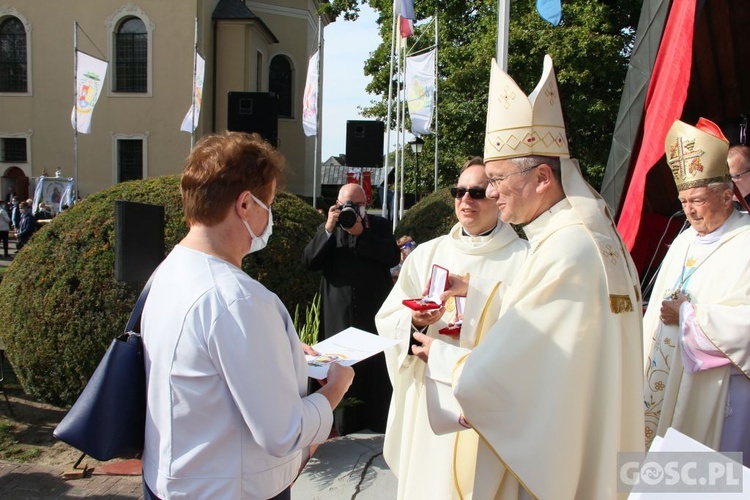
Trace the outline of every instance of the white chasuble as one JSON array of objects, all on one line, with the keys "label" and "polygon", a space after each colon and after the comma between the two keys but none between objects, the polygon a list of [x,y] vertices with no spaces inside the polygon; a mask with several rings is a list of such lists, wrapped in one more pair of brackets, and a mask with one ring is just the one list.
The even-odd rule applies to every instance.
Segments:
[{"label": "white chasuble", "polygon": [[[643,451],[642,372],[642,318],[638,284],[628,254],[621,250],[620,238],[610,232],[607,252],[600,252],[594,240],[572,208],[568,200],[563,200],[525,227],[532,249],[517,277],[503,298],[499,319],[482,335],[480,344],[452,369],[454,392],[467,420],[480,437],[474,484],[458,484],[463,498],[616,499],[618,451]],[[610,294],[603,259],[609,259],[608,268],[618,270],[621,290],[631,290],[628,296]],[[471,461],[472,457],[457,455],[456,462]],[[617,306],[630,301],[630,311]],[[430,353],[430,368],[433,364],[434,341]],[[471,285],[466,303],[472,301]]]},{"label": "white chasuble", "polygon": [[[721,237],[700,249],[696,242],[697,233],[690,227],[675,239],[665,257],[656,279],[644,319],[645,372],[644,391],[645,415],[645,438],[648,446],[656,435],[663,436],[669,426],[714,449],[720,449],[731,371],[743,373],[745,377],[731,377],[741,383],[750,383],[750,216],[735,211],[720,229]],[[711,343],[732,362],[728,365],[692,373],[684,371],[678,325],[664,325],[659,319],[662,300],[677,289],[681,289],[687,294],[694,309],[698,326]]]},{"label": "white chasuble", "polygon": [[[407,352],[412,331],[411,310],[402,304],[402,300],[421,297],[431,273],[433,264],[438,264],[455,274],[491,277],[494,282],[512,283],[527,254],[528,244],[517,237],[511,226],[500,223],[489,236],[473,237],[462,235],[461,224],[456,224],[448,234],[417,246],[405,261],[397,282],[376,317],[378,334],[404,341],[385,352],[388,370],[393,387],[393,395],[389,411],[384,447],[384,458],[398,479],[398,499],[422,499],[427,500],[457,498],[452,469],[456,432],[438,436],[432,431],[428,419],[424,381],[427,364]],[[464,321],[459,338],[442,335],[438,331],[455,321],[455,305],[453,299],[446,302],[446,311],[441,319],[426,330],[426,334],[443,340],[452,347],[470,349],[475,345],[476,319],[472,311],[485,305],[484,297],[476,305],[467,301],[464,312]]]}]

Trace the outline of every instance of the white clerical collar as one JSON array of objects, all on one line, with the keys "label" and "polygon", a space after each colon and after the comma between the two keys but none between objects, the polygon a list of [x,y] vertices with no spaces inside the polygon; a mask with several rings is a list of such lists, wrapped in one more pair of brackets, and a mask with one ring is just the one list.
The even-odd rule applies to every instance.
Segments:
[{"label": "white clerical collar", "polygon": [[553,216],[562,211],[571,208],[571,204],[567,198],[564,198],[539,215],[537,218],[523,226],[524,231],[533,250],[536,247],[541,239],[547,235],[550,228],[549,229],[548,223]]},{"label": "white clerical collar", "polygon": [[702,236],[696,233],[694,243],[701,245],[710,245],[719,241],[726,231],[727,226],[729,221],[736,212],[737,211],[733,211],[732,215],[718,228],[712,232]]},{"label": "white clerical collar", "polygon": [[497,229],[500,224],[499,220],[498,222],[494,227],[475,236],[468,233],[465,228],[461,225],[461,232],[460,234],[462,238],[468,238],[474,241],[481,238],[492,235]]}]

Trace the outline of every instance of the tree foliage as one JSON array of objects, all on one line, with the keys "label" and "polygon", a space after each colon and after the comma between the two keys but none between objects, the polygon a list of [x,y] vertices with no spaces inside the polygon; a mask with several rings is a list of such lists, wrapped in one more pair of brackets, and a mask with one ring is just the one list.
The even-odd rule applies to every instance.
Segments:
[{"label": "tree foliage", "polygon": [[[591,184],[599,186],[604,173],[629,57],[642,0],[597,1],[587,0],[562,0],[563,17],[559,26],[553,26],[540,18],[533,0],[513,0],[510,7],[508,71],[524,92],[530,94],[540,78],[544,54],[550,54],[555,64],[572,157],[579,159]],[[483,154],[490,62],[496,53],[497,35],[497,0],[415,0],[415,6],[418,19],[414,37],[410,38],[410,52],[417,52],[434,44],[434,24],[428,22],[438,11],[439,67],[438,100],[440,185],[448,185],[456,180],[459,167],[468,156]],[[373,78],[366,90],[381,98],[364,112],[373,118],[386,120],[388,90],[393,0],[363,0],[379,13],[378,21],[383,42],[365,63],[365,73]],[[335,0],[325,8],[330,15],[356,20],[359,6],[358,0]],[[434,136],[428,136],[419,163],[426,171],[434,162]],[[407,191],[411,187],[407,176]]]}]

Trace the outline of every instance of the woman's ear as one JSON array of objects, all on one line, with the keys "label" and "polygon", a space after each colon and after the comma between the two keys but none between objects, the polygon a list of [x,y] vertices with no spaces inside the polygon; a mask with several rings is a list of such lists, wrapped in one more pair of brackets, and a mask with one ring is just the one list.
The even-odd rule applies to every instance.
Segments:
[{"label": "woman's ear", "polygon": [[250,191],[246,190],[240,193],[235,201],[235,210],[240,217],[240,218],[244,219],[246,215],[247,210],[250,205]]}]

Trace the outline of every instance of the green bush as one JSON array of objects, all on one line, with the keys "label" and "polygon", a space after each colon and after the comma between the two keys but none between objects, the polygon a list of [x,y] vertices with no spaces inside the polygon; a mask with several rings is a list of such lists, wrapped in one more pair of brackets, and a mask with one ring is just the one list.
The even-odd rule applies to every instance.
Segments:
[{"label": "green bush", "polygon": [[411,236],[417,244],[423,243],[448,232],[456,223],[454,200],[451,196],[448,188],[443,188],[428,195],[405,212],[395,231],[396,238],[406,235]]},{"label": "green bush", "polygon": [[[167,254],[186,233],[179,190],[179,176],[168,176],[118,184],[84,199],[40,230],[16,257],[0,284],[0,337],[4,341],[7,355],[25,391],[50,404],[68,405],[73,403],[96,367],[112,338],[123,330],[143,283],[128,284],[115,281],[114,264],[114,201],[121,200],[161,205],[165,208],[165,249]],[[291,312],[298,304],[305,310],[318,288],[319,276],[304,269],[301,261],[302,249],[323,219],[316,211],[291,194],[279,192],[274,207],[274,233],[266,249],[244,259],[243,269],[278,295]]]}]

